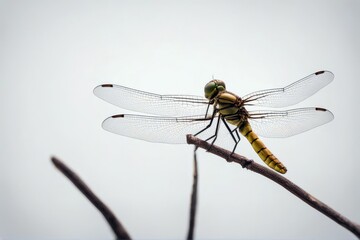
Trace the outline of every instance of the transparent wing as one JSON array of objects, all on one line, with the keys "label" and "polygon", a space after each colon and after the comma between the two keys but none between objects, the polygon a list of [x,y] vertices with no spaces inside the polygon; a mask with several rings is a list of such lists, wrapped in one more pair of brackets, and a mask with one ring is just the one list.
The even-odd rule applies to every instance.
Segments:
[{"label": "transparent wing", "polygon": [[[133,111],[156,115],[167,116],[180,116],[205,115],[208,105],[208,100],[204,97],[188,95],[161,95],[142,91],[117,85],[109,84],[105,84],[96,87],[94,90],[94,94],[98,97],[106,101],[119,107]],[[210,106],[209,113],[212,113],[212,106]]]},{"label": "transparent wing", "polygon": [[[202,116],[184,117],[170,117],[150,116],[126,114],[120,114],[108,118],[102,123],[102,127],[106,130],[113,133],[129,137],[143,140],[151,142],[168,143],[177,144],[186,143],[186,134],[195,134],[206,127],[209,123],[210,119],[206,119]],[[212,124],[212,127],[208,130],[206,134],[210,134],[215,132],[215,124]],[[217,122],[217,117],[213,120]],[[199,137],[205,137],[204,135]]]},{"label": "transparent wing", "polygon": [[321,108],[300,108],[286,111],[255,111],[249,112],[250,116],[249,121],[255,133],[261,136],[266,137],[271,137],[276,138],[287,137],[295,135],[309,130],[329,122],[334,118],[333,114],[329,111],[325,109]]},{"label": "transparent wing", "polygon": [[334,79],[334,75],[329,71],[320,71],[310,75],[291,84],[283,88],[278,88],[258,91],[247,95],[242,98],[245,102],[246,105],[253,105],[271,107],[276,107],[274,108],[290,106],[298,103],[313,95],[315,93],[328,84]]}]

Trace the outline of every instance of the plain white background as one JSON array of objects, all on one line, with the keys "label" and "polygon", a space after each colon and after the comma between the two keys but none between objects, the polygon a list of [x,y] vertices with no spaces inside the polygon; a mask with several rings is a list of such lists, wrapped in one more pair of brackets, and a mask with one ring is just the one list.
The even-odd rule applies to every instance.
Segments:
[{"label": "plain white background", "polygon": [[[64,161],[79,174],[118,216],[134,239],[181,239],[186,237],[192,179],[192,146],[157,144],[127,138],[106,132],[101,127],[102,120],[111,115],[126,112],[95,97],[92,92],[94,87],[103,83],[113,83],[152,92],[202,95],[204,85],[214,76],[225,81],[229,90],[241,96],[256,90],[285,86],[318,70],[332,70],[336,80],[315,95],[297,106],[318,106],[330,109],[335,115],[334,121],[311,131],[286,139],[263,139],[266,144],[288,168],[287,177],[312,194],[352,220],[360,223],[360,185],[358,151],[359,115],[360,19],[360,1],[0,1],[0,236],[8,239],[23,238],[113,239],[112,233],[102,217],[73,185],[50,164],[50,156],[55,155]],[[199,239],[355,239],[354,235],[310,207],[278,185],[256,174],[200,150],[199,155],[199,194],[195,236]],[[246,141],[241,141],[237,152],[261,162]]]}]

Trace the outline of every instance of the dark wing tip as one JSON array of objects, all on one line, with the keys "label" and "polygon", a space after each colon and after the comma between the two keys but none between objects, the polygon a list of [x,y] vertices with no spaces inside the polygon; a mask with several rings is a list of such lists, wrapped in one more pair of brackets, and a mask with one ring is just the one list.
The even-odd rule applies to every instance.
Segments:
[{"label": "dark wing tip", "polygon": [[329,110],[323,108],[317,107],[314,109],[317,111],[324,111],[325,112]]},{"label": "dark wing tip", "polygon": [[[328,82],[329,82],[333,81],[334,77],[335,77],[333,73],[331,71],[325,70],[321,70],[323,71],[318,71],[314,73],[314,74],[320,78],[324,77],[324,78],[328,80]],[[321,75],[323,76],[320,76]]]},{"label": "dark wing tip", "polygon": [[102,91],[106,88],[112,88],[115,86],[112,84],[104,84],[96,86],[93,90],[93,93],[100,98],[102,98],[101,95],[102,95]]},{"label": "dark wing tip", "polygon": [[326,116],[330,116],[328,118],[328,122],[332,121],[334,118],[334,114],[330,111],[324,108],[316,107],[315,108],[316,111],[325,112],[323,113],[328,115]]},{"label": "dark wing tip", "polygon": [[102,84],[101,87],[113,87],[113,84]]},{"label": "dark wing tip", "polygon": [[120,114],[116,115],[110,117],[112,118],[123,118],[124,116],[124,114]]},{"label": "dark wing tip", "polygon": [[325,73],[325,71],[319,71],[314,73],[316,74],[314,75],[319,75]]}]

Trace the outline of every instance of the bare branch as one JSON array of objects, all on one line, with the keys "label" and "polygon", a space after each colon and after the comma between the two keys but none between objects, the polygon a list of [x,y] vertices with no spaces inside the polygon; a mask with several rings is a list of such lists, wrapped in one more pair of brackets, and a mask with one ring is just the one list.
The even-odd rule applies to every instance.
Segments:
[{"label": "bare branch", "polygon": [[229,162],[234,162],[240,164],[242,167],[262,175],[277,183],[292,193],[306,203],[350,231],[354,234],[360,239],[360,225],[356,223],[351,221],[324,203],[317,199],[295,184],[281,175],[270,169],[242,156],[235,153],[231,155],[231,152],[214,145],[210,149],[210,144],[202,140],[191,135],[187,135],[187,144],[193,144],[198,147],[200,147],[214,154],[223,158]]},{"label": "bare branch", "polygon": [[197,159],[196,150],[197,148],[195,146],[194,153],[194,165],[193,180],[192,193],[191,198],[190,213],[189,226],[187,238],[189,240],[193,239],[195,224],[196,214],[197,198],[197,194],[198,176],[198,172]]},{"label": "bare branch", "polygon": [[56,168],[60,171],[79,189],[96,208],[100,211],[107,221],[112,229],[118,240],[119,239],[131,239],[129,235],[124,228],[120,222],[115,216],[109,208],[99,199],[85,183],[81,180],[79,176],[75,173],[62,162],[58,158],[52,157],[51,159]]}]

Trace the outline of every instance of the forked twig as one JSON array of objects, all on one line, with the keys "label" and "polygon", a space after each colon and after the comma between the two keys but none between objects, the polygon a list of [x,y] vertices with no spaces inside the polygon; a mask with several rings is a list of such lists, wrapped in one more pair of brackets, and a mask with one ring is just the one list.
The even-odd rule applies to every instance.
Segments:
[{"label": "forked twig", "polygon": [[191,198],[190,211],[189,226],[187,238],[189,240],[193,239],[194,233],[196,214],[197,199],[197,195],[198,175],[197,157],[196,152],[196,148],[195,146],[194,153],[194,163],[193,182]]},{"label": "forked twig", "polygon": [[85,183],[81,180],[79,176],[75,173],[62,162],[58,158],[52,157],[51,159],[56,168],[60,171],[79,189],[95,207],[99,210],[108,222],[117,238],[118,239],[131,239],[129,235],[120,222],[115,216],[109,208],[99,199]]},{"label": "forked twig", "polygon": [[350,220],[311,195],[301,188],[292,182],[281,175],[272,170],[257,163],[243,156],[237,154],[233,154],[229,151],[214,145],[212,147],[209,143],[202,140],[191,135],[187,135],[187,143],[200,147],[214,154],[223,158],[229,162],[234,162],[240,164],[242,167],[262,175],[277,183],[308,204],[331,219],[350,231],[354,234],[360,239],[360,225]]}]

